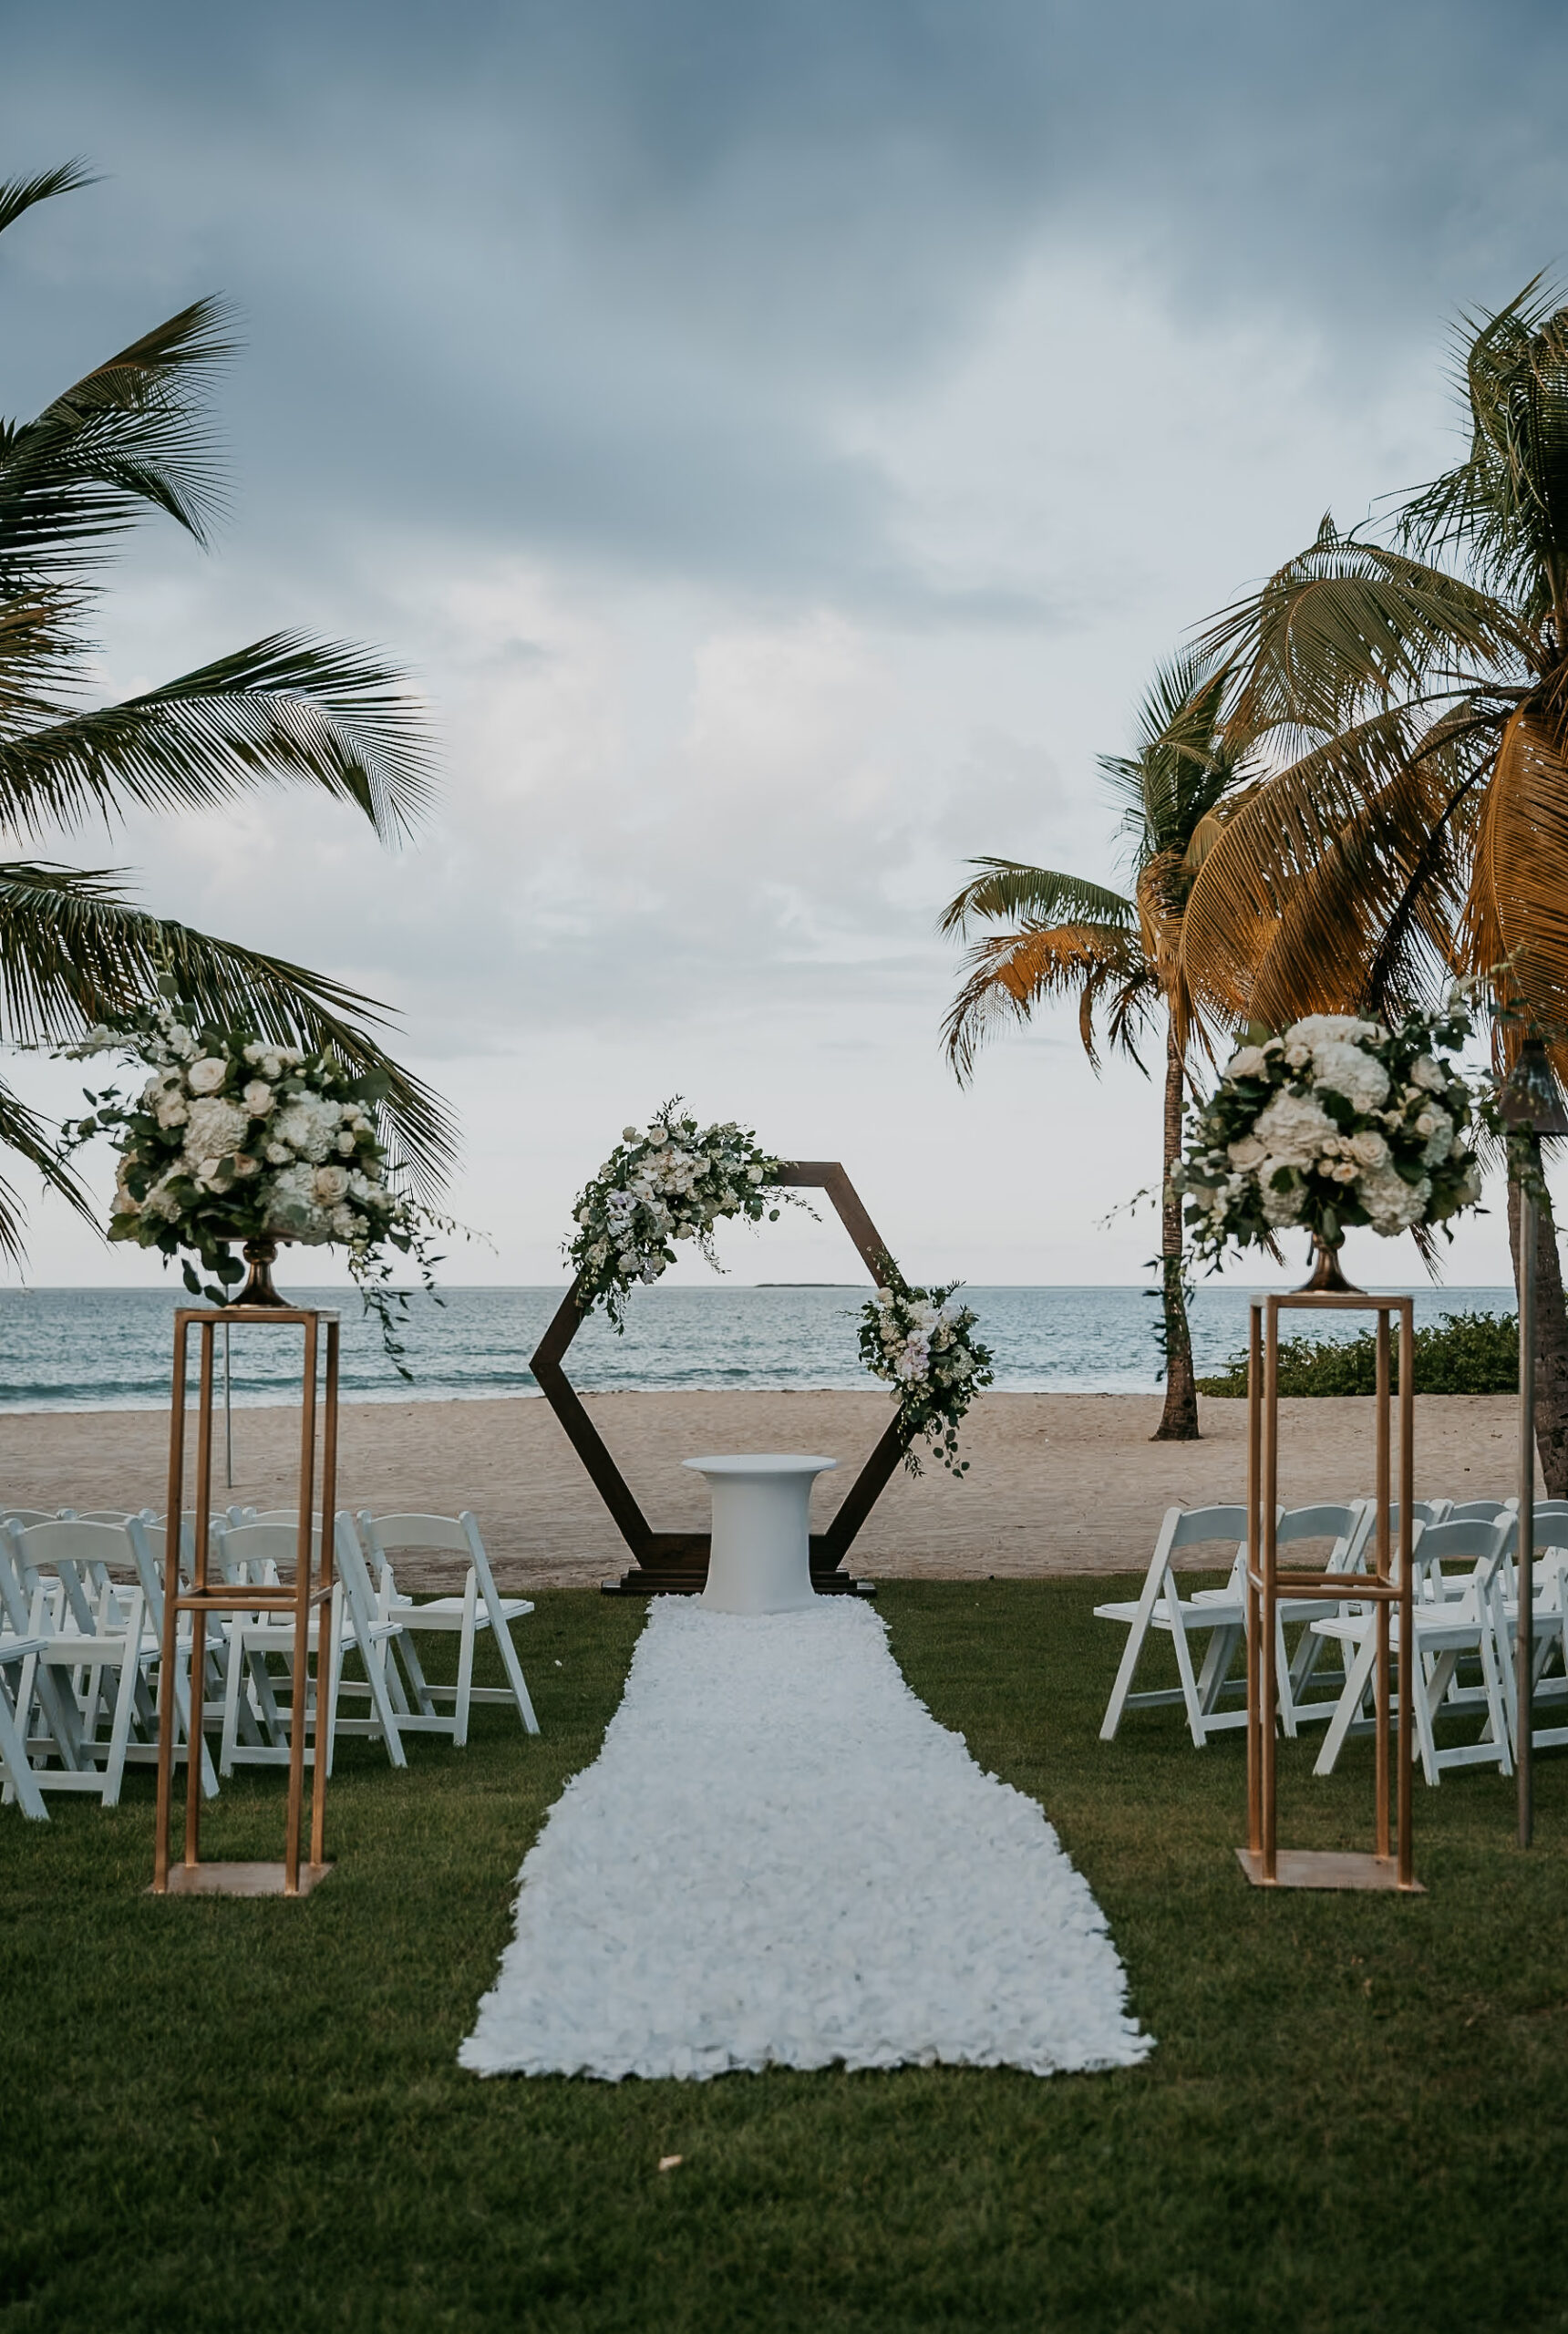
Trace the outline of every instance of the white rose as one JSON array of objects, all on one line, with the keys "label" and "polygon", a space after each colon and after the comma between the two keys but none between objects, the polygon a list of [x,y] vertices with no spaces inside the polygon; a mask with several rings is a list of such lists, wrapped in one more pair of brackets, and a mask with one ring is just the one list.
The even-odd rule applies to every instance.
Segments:
[{"label": "white rose", "polygon": [[323,1166],[316,1169],[314,1179],[315,1198],[323,1203],[336,1203],[345,1197],[348,1190],[349,1180],[348,1170],[336,1166]]},{"label": "white rose", "polygon": [[1445,1072],[1434,1059],[1425,1055],[1411,1065],[1408,1075],[1412,1084],[1432,1093],[1440,1093],[1446,1090],[1448,1081]]},{"label": "white rose", "polygon": [[629,1125],[623,1128],[622,1132],[622,1140],[625,1142],[634,1142],[638,1138],[640,1131],[634,1126]]},{"label": "white rose", "polygon": [[233,1162],[234,1172],[237,1177],[247,1178],[259,1172],[259,1162],[251,1155],[242,1152],[235,1155]]},{"label": "white rose", "polygon": [[268,1163],[277,1167],[285,1167],[289,1164],[292,1155],[286,1145],[274,1141],[267,1145],[265,1155]]},{"label": "white rose", "polygon": [[247,1083],[242,1090],[242,1099],[248,1112],[254,1118],[265,1116],[273,1107],[274,1097],[272,1087],[261,1079],[255,1079]]},{"label": "white rose", "polygon": [[352,1156],[356,1147],[355,1138],[352,1132],[346,1131],[339,1134],[336,1140],[336,1148],[339,1153],[346,1156]]},{"label": "white rose", "polygon": [[[267,1052],[263,1055],[258,1066],[264,1079],[275,1084],[284,1073],[284,1062],[277,1052]],[[291,1058],[297,1064],[298,1055]]]},{"label": "white rose", "polygon": [[202,1057],[191,1062],[186,1074],[191,1091],[198,1095],[211,1095],[223,1084],[228,1074],[228,1061],[217,1057]]},{"label": "white rose", "polygon": [[181,1094],[175,1092],[169,1095],[159,1105],[156,1113],[158,1123],[166,1129],[184,1124],[189,1115],[188,1105]]}]

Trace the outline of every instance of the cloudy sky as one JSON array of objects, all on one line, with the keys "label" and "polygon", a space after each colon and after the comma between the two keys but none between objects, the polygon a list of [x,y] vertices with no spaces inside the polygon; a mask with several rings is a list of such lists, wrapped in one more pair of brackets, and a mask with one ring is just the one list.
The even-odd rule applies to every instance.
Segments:
[{"label": "cloudy sky", "polygon": [[[743,1118],[781,1152],[841,1158],[908,1271],[1026,1282],[1135,1280],[1154,1240],[1149,1217],[1111,1213],[1158,1176],[1158,1096],[1130,1067],[1089,1074],[1066,1014],[992,1048],[970,1092],[954,1087],[936,1042],[954,963],[934,922],[971,853],[999,852],[1114,876],[1116,841],[1094,757],[1119,749],[1151,668],[1194,624],[1308,538],[1326,507],[1347,522],[1451,458],[1445,350],[1457,310],[1501,304],[1568,243],[1568,18],[1549,6],[1004,0],[387,0],[240,8],[88,1],[7,22],[0,176],[86,154],[105,182],[36,211],[0,243],[1,408],[17,415],[195,294],[222,290],[242,309],[246,346],[222,387],[232,507],[211,553],[150,524],[123,559],[98,622],[105,691],[128,692],[285,625],[376,642],[407,666],[432,707],[445,769],[440,809],[417,846],[389,858],[347,813],[281,791],[221,819],[61,839],[60,855],[129,866],[159,908],[332,970],[399,1008],[405,1055],[454,1100],[466,1133],[456,1211],[491,1240],[453,1260],[453,1279],[551,1280],[573,1193],[626,1121],[679,1090],[703,1116]],[[158,1276],[41,1206],[31,1271],[43,1283]],[[828,1233],[737,1250],[745,1277],[850,1274]],[[1506,1277],[1497,1213],[1455,1249],[1453,1279]],[[23,1090],[63,1102],[73,1084],[34,1062]],[[1383,1248],[1366,1269],[1398,1280],[1419,1268]]]}]

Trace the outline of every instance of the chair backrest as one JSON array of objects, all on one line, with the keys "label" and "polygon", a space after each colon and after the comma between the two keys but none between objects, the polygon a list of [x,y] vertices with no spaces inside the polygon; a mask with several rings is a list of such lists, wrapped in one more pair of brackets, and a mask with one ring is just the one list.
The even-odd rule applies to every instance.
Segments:
[{"label": "chair backrest", "polygon": [[1366,1503],[1360,1501],[1311,1504],[1284,1511],[1276,1519],[1275,1533],[1276,1545],[1285,1545],[1326,1538],[1335,1544],[1326,1569],[1339,1569],[1334,1558],[1343,1559],[1366,1520]]},{"label": "chair backrest", "polygon": [[25,1585],[41,1574],[52,1574],[58,1579],[75,1626],[85,1634],[98,1634],[98,1623],[82,1578],[113,1564],[123,1568],[134,1565],[134,1556],[122,1523],[113,1524],[71,1517],[57,1518],[24,1527],[9,1522],[6,1531],[15,1560]]},{"label": "chair backrest", "polygon": [[[213,1553],[219,1564],[232,1578],[253,1585],[263,1585],[268,1569],[294,1565],[298,1551],[297,1523],[286,1524],[258,1522],[234,1525],[214,1525],[211,1535]],[[319,1547],[319,1532],[312,1537]]]},{"label": "chair backrest", "polygon": [[454,1554],[468,1557],[471,1554],[470,1542],[461,1519],[423,1514],[401,1513],[376,1517],[362,1510],[357,1520],[372,1558],[413,1550]]},{"label": "chair backrest", "polygon": [[1538,1552],[1544,1548],[1568,1548],[1568,1500],[1541,1500],[1534,1503],[1533,1518],[1534,1533],[1534,1548]]},{"label": "chair backrest", "polygon": [[3,1521],[24,1528],[57,1519],[57,1513],[20,1509],[8,1509],[4,1512]]},{"label": "chair backrest", "polygon": [[1243,1505],[1216,1505],[1180,1512],[1168,1545],[1171,1549],[1215,1542],[1228,1543],[1233,1548],[1237,1543],[1245,1541],[1247,1531],[1247,1511]]},{"label": "chair backrest", "polygon": [[1442,1520],[1447,1522],[1477,1520],[1495,1521],[1505,1513],[1512,1512],[1516,1506],[1516,1500],[1475,1500],[1451,1504]]},{"label": "chair backrest", "polygon": [[[1415,1563],[1418,1582],[1422,1597],[1449,1599],[1473,1584],[1480,1594],[1488,1593],[1513,1546],[1517,1525],[1516,1516],[1506,1511],[1492,1523],[1481,1518],[1447,1520],[1423,1529],[1417,1545]],[[1446,1565],[1460,1567],[1458,1578],[1446,1573]]]},{"label": "chair backrest", "polygon": [[118,1510],[76,1512],[79,1520],[83,1522],[123,1526],[131,1512]]}]

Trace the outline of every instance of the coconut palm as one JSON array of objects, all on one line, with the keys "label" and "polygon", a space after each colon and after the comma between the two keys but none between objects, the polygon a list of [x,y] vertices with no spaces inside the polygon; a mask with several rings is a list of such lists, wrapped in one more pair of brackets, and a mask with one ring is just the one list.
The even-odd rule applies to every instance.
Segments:
[{"label": "coconut palm", "polygon": [[[204,543],[220,500],[204,393],[228,347],[221,307],[200,300],[95,368],[26,423],[0,422],[0,822],[16,843],[129,809],[210,809],[264,782],[304,781],[355,806],[388,842],[407,831],[428,791],[428,752],[417,710],[392,670],[356,648],[278,634],[119,704],[84,706],[90,571],[145,511],[157,508]],[[76,870],[30,857],[0,862],[0,1043],[57,1046],[131,1014],[160,981],[172,983],[199,1020],[252,1024],[264,1036],[335,1051],[360,1070],[379,1073],[387,1113],[416,1172],[427,1178],[451,1154],[451,1127],[437,1098],[388,1058],[356,1023],[387,1017],[371,999],[285,960],[225,942],[136,906],[114,870]],[[0,1141],[89,1217],[88,1200],[56,1154],[45,1122],[0,1084]],[[0,187],[0,232],[39,202],[91,183],[76,163]],[[21,1256],[21,1215],[15,1190],[0,1181],[0,1251]]]},{"label": "coconut palm", "polygon": [[1245,755],[1218,735],[1223,678],[1207,659],[1193,652],[1160,669],[1139,715],[1135,755],[1100,758],[1100,769],[1119,808],[1135,882],[1129,894],[1067,874],[999,858],[973,861],[979,872],[944,909],[940,929],[965,936],[976,922],[1008,924],[973,945],[944,1033],[951,1063],[962,1084],[972,1077],[979,1046],[1009,1020],[1028,1021],[1039,1002],[1077,996],[1080,1038],[1092,1067],[1099,1070],[1098,1027],[1102,1020],[1106,1041],[1143,1067],[1135,1042],[1147,1022],[1163,1017],[1165,1048],[1161,1265],[1167,1393],[1157,1439],[1195,1439],[1199,1431],[1185,1285],[1181,1202],[1170,1186],[1170,1172],[1180,1154],[1188,1052],[1198,1028],[1181,970],[1181,927],[1193,879],[1246,780]]},{"label": "coconut palm", "polygon": [[[1276,1026],[1306,1009],[1391,1011],[1431,996],[1457,972],[1491,977],[1497,1059],[1509,1065],[1526,1034],[1544,1037],[1559,1079],[1568,1076],[1568,307],[1538,279],[1498,314],[1463,320],[1456,355],[1470,442],[1464,460],[1396,506],[1380,541],[1324,522],[1316,542],[1211,626],[1204,647],[1227,661],[1226,717],[1247,737],[1269,736],[1278,768],[1228,825],[1195,882],[1185,921],[1182,969],[1192,992],[1214,1010]],[[1553,1225],[1543,1209],[1541,1246],[1542,1352],[1538,1368],[1541,1452],[1551,1491],[1568,1495],[1568,1342]]]}]

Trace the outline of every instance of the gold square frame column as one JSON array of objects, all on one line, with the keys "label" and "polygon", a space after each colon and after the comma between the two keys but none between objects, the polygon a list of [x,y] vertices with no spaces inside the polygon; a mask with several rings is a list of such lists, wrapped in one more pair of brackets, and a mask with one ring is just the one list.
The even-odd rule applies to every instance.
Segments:
[{"label": "gold square frame column", "polygon": [[[181,1307],[176,1312],[168,1496],[153,1894],[301,1896],[308,1894],[333,1869],[325,1858],[326,1720],[322,1700],[327,1683],[326,1614],[333,1591],[338,1414],[339,1316],[334,1311],[281,1306]],[[276,1587],[212,1584],[209,1570],[213,1446],[214,1348],[219,1327],[237,1326],[304,1329],[298,1525],[294,1581]],[[201,1780],[207,1616],[268,1610],[293,1613],[294,1637],[284,1855],[281,1862],[202,1862],[200,1856]],[[170,1852],[176,1709],[174,1690],[181,1616],[191,1615],[191,1738],[187,1745],[187,1794],[182,1862],[171,1865]],[[192,1583],[187,1589],[181,1582],[179,1558],[184,1497],[188,1349],[192,1325],[200,1339]],[[301,1861],[310,1624],[317,1614],[317,1674],[309,1861]],[[325,1381],[321,1388],[321,1530],[317,1553],[315,1534],[318,1381],[325,1355]]]},{"label": "gold square frame column", "polygon": [[[1250,1882],[1260,1887],[1422,1892],[1414,1876],[1411,1833],[1414,1657],[1412,1552],[1414,1393],[1413,1298],[1353,1293],[1301,1291],[1253,1298],[1249,1324],[1248,1555],[1246,1585],[1248,1847],[1235,1852]],[[1283,1311],[1369,1311],[1376,1314],[1376,1572],[1368,1575],[1279,1571],[1277,1547],[1279,1417],[1279,1317]],[[1376,1738],[1375,1844],[1372,1854],[1280,1849],[1277,1838],[1277,1626],[1279,1605],[1329,1597],[1375,1606],[1376,1652],[1373,1683]],[[1390,1327],[1397,1316],[1399,1327],[1398,1567],[1391,1563],[1390,1495],[1393,1467]],[[1399,1615],[1398,1691],[1390,1779],[1390,1611]],[[1390,1780],[1397,1812],[1397,1854],[1391,1842]]]}]

